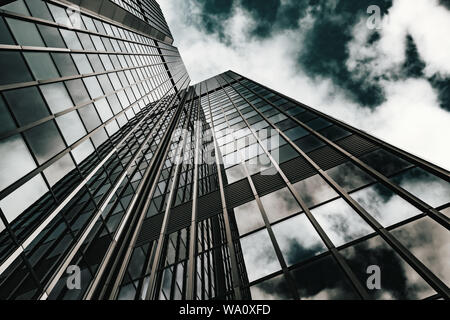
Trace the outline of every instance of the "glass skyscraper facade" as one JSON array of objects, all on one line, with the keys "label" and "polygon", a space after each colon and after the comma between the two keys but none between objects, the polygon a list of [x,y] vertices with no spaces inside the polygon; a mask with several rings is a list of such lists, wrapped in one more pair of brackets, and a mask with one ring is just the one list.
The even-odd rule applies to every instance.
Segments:
[{"label": "glass skyscraper facade", "polygon": [[[0,7],[0,295],[0,299],[196,299],[449,299],[449,257],[450,172],[434,165],[230,70],[195,85],[191,82],[157,2],[152,0],[100,0],[96,1],[17,0]],[[369,278],[375,269],[381,273],[381,288],[371,288]],[[79,276],[79,287],[69,286],[74,276]]]}]

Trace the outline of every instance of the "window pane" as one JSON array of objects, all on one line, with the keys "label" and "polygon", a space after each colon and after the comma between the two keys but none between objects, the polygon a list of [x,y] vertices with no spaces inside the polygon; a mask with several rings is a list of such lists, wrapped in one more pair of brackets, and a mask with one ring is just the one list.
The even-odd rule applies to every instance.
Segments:
[{"label": "window pane", "polygon": [[3,70],[0,73],[0,85],[8,84],[12,83],[32,81],[33,80],[20,53],[12,51],[11,52],[5,51],[0,51],[0,70]]},{"label": "window pane", "polygon": [[367,290],[370,296],[375,299],[381,299],[385,300],[396,299],[422,299],[435,293],[424,280],[381,238],[378,236],[340,251],[361,283],[366,284],[369,276],[367,272],[367,268],[374,265],[380,267],[381,277],[381,289]]},{"label": "window pane", "polygon": [[69,154],[63,156],[49,167],[44,170],[44,174],[48,181],[51,187],[56,184],[59,180],[66,176],[71,170],[75,169],[75,166]]},{"label": "window pane", "polygon": [[88,74],[93,72],[91,65],[85,54],[72,54],[72,57],[77,67],[80,74]]},{"label": "window pane", "polygon": [[96,98],[103,95],[103,92],[96,77],[94,76],[91,77],[83,78],[83,80],[90,95],[92,99]]},{"label": "window pane", "polygon": [[234,182],[242,179],[245,178],[245,174],[244,169],[242,166],[243,165],[236,165],[226,170],[227,181],[229,185],[230,184]]},{"label": "window pane", "polygon": [[72,25],[68,17],[65,9],[61,7],[49,3],[47,4],[54,18],[55,22],[63,24],[63,25],[72,26]]},{"label": "window pane", "polygon": [[43,100],[40,93],[36,87],[27,87],[25,88],[7,91],[4,92],[5,97],[20,125],[25,125],[30,123],[41,119],[49,115],[49,113],[44,101]]},{"label": "window pane", "polygon": [[38,161],[41,164],[45,162],[64,149],[65,145],[57,130],[56,126],[52,120],[44,123],[38,126],[32,128],[28,130],[24,133],[26,138]]},{"label": "window pane", "polygon": [[357,167],[352,162],[347,162],[331,169],[327,170],[327,172],[334,181],[341,187],[346,191],[350,191],[365,185],[375,180],[362,170]]},{"label": "window pane", "polygon": [[320,131],[321,134],[327,138],[333,141],[340,139],[347,136],[351,135],[351,133],[342,128],[335,125],[334,125]]},{"label": "window pane", "polygon": [[361,206],[379,222],[386,227],[402,221],[421,213],[421,211],[415,207],[386,187],[378,183],[374,185],[351,194],[351,197],[357,201]]},{"label": "window pane", "polygon": [[38,24],[37,26],[43,37],[47,47],[62,48],[66,48],[65,44],[57,28],[52,27]]},{"label": "window pane", "polygon": [[301,127],[297,126],[298,127],[295,127],[286,131],[285,134],[293,141],[303,137],[309,134],[308,131],[307,131]]},{"label": "window pane", "polygon": [[76,162],[78,164],[82,162],[85,159],[92,153],[94,152],[94,148],[92,145],[91,141],[88,139],[79,145],[73,150],[71,151]]},{"label": "window pane", "polygon": [[300,195],[305,204],[309,207],[316,205],[330,199],[339,196],[319,175],[316,175],[303,180],[298,182],[293,185],[294,187]]},{"label": "window pane", "polygon": [[113,116],[112,112],[106,100],[107,99],[102,98],[102,99],[97,101],[94,103],[99,114],[103,122],[104,122],[109,119]]},{"label": "window pane", "polygon": [[399,227],[392,231],[393,235],[401,242],[422,262],[444,282],[448,287],[450,284],[450,252],[449,248],[450,240],[450,234],[447,229],[442,226],[435,221],[428,217],[425,217],[403,226]]},{"label": "window pane", "polygon": [[79,50],[83,50],[83,49],[75,32],[73,31],[62,29],[60,29],[60,31],[67,46],[67,48],[72,49]]},{"label": "window pane", "polygon": [[288,284],[283,274],[275,277],[264,281],[250,287],[251,295],[253,300],[289,300],[293,298]]},{"label": "window pane", "polygon": [[65,83],[70,94],[76,106],[77,105],[78,105],[91,100],[86,89],[85,88],[84,84],[81,79],[77,79],[73,80],[67,81]]},{"label": "window pane", "polygon": [[307,153],[325,145],[325,143],[320,140],[316,137],[312,135],[310,135],[295,141],[295,143],[303,152]]},{"label": "window pane", "polygon": [[0,190],[2,190],[35,168],[36,166],[35,162],[30,154],[26,145],[20,135],[15,135],[0,141],[0,154],[2,155],[0,158]]},{"label": "window pane", "polygon": [[260,211],[256,202],[256,199],[233,209],[234,211],[236,223],[240,234],[241,235],[252,231],[263,226],[264,226],[264,221],[261,215]]},{"label": "window pane", "polygon": [[52,21],[53,21],[53,19],[45,3],[46,2],[41,1],[29,0],[25,0],[26,3],[31,12],[32,17],[37,17],[45,20]]},{"label": "window pane", "polygon": [[300,299],[305,300],[329,300],[352,299],[358,299],[358,295],[354,291],[349,281],[331,256],[326,256],[310,263],[295,270],[292,273],[296,282]]},{"label": "window pane", "polygon": [[309,221],[305,214],[301,214],[272,226],[273,231],[275,235],[287,265],[289,266],[317,255],[327,250],[327,249],[319,236]]},{"label": "window pane", "polygon": [[7,132],[16,128],[13,119],[10,114],[10,113],[7,108],[5,103],[1,97],[0,95],[0,134]]},{"label": "window pane", "polygon": [[248,277],[250,282],[282,269],[279,263],[274,249],[267,231],[264,229],[245,237],[240,240]]},{"label": "window pane", "polygon": [[25,46],[36,46],[45,47],[44,42],[43,42],[39,33],[36,27],[33,23],[15,19],[5,18],[12,31],[18,43],[19,44]]},{"label": "window pane", "polygon": [[371,228],[347,203],[342,199],[338,199],[311,210],[311,212],[321,226],[327,234],[336,247],[344,244],[374,232]]},{"label": "window pane", "polygon": [[84,50],[90,50],[94,51],[95,49],[90,37],[89,34],[84,33],[82,32],[78,32],[77,34],[83,46]]},{"label": "window pane", "polygon": [[391,179],[393,182],[435,208],[436,207],[450,202],[450,183],[439,178],[420,168],[416,167],[408,170],[395,176]]},{"label": "window pane", "polygon": [[371,152],[366,155],[362,156],[360,159],[368,165],[379,172],[386,176],[389,176],[401,170],[413,166],[408,162],[400,158],[389,152],[382,149],[378,149],[378,150]]},{"label": "window pane", "polygon": [[88,131],[90,132],[101,124],[101,121],[92,103],[88,105],[79,109],[78,110],[80,114],[82,120]]},{"label": "window pane", "polygon": [[301,208],[295,199],[287,187],[279,190],[271,193],[260,198],[268,218],[271,223],[299,212],[303,210]]},{"label": "window pane", "polygon": [[10,2],[11,3],[5,5],[1,5],[1,9],[24,15],[28,16],[30,14],[29,13],[25,4],[23,1],[24,0],[17,0]]},{"label": "window pane", "polygon": [[40,86],[46,101],[50,108],[53,113],[56,113],[67,109],[68,108],[74,106],[71,100],[63,83],[51,83],[53,84],[44,85]]},{"label": "window pane", "polygon": [[72,144],[81,138],[86,134],[86,130],[85,130],[81,121],[76,111],[76,110],[69,113],[63,115],[56,118],[57,123],[66,141],[67,145],[71,145]]},{"label": "window pane", "polygon": [[51,53],[51,54],[60,73],[62,77],[76,75],[78,74],[78,72],[72,59],[70,55],[66,53]]},{"label": "window pane", "polygon": [[320,117],[305,123],[307,125],[311,128],[315,130],[319,130],[324,128],[330,126],[332,123]]},{"label": "window pane", "polygon": [[36,52],[25,52],[24,54],[25,58],[28,63],[36,80],[59,78],[58,72],[49,54],[50,53]]},{"label": "window pane", "polygon": [[0,206],[6,217],[9,222],[13,221],[19,215],[48,191],[44,181],[41,176],[42,175],[37,175],[23,185],[17,189],[12,193],[0,201]]},{"label": "window pane", "polygon": [[15,43],[7,27],[5,22],[4,22],[3,18],[0,17],[0,43],[3,44],[7,44],[14,45]]},{"label": "window pane", "polygon": [[248,170],[250,175],[257,174],[255,173],[270,174],[276,174],[276,171],[277,172],[270,159],[266,154],[262,154],[262,155],[253,158],[247,161],[246,164]]}]

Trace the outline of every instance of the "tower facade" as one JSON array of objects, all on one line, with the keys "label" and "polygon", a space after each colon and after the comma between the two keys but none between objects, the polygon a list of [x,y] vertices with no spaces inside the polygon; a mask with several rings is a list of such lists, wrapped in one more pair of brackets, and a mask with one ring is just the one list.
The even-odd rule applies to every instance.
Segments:
[{"label": "tower facade", "polygon": [[448,256],[450,196],[449,172],[230,70],[193,86],[157,3],[150,0],[96,1],[16,0],[0,8],[0,63],[4,71],[0,75],[0,299],[430,299],[449,298],[450,269]]}]

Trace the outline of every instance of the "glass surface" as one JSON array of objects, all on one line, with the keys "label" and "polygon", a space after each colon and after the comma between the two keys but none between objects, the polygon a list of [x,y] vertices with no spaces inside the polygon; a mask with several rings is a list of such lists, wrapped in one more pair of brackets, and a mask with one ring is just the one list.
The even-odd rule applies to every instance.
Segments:
[{"label": "glass surface", "polygon": [[305,123],[307,125],[312,129],[317,130],[319,130],[329,126],[333,124],[332,123],[320,117]]},{"label": "glass surface", "polygon": [[81,163],[83,160],[87,158],[90,154],[94,152],[94,148],[90,140],[88,139],[79,145],[73,150],[71,152],[77,164]]},{"label": "glass surface", "polygon": [[242,235],[264,226],[264,221],[261,214],[255,199],[251,201],[246,203],[233,209],[235,216],[236,223],[238,228],[239,234]]},{"label": "glass surface", "polygon": [[44,52],[24,52],[24,56],[36,80],[59,78],[58,72],[49,54]]},{"label": "glass surface", "polygon": [[2,10],[6,10],[9,11],[23,15],[29,15],[29,13],[25,4],[23,0],[16,0],[9,3],[10,4],[0,5],[0,6]]},{"label": "glass surface", "polygon": [[13,45],[15,44],[14,40],[7,27],[5,22],[4,22],[3,18],[0,17],[0,44],[6,44]]},{"label": "glass surface", "polygon": [[54,83],[40,86],[40,88],[48,105],[49,105],[51,112],[56,113],[65,110],[68,108],[74,106],[63,83],[59,82],[60,83]]},{"label": "glass surface", "polygon": [[[385,300],[394,299],[423,299],[435,293],[424,280],[380,237],[378,236],[358,244],[342,250],[340,252],[347,261],[352,270],[363,285],[367,283],[369,277],[375,273],[367,272],[368,266],[378,266],[381,272],[380,281],[380,289],[367,290],[370,296],[374,299],[381,299]],[[371,280],[369,284],[374,284]]]},{"label": "glass surface", "polygon": [[289,286],[283,274],[282,274],[252,286],[250,288],[251,295],[253,300],[288,300],[293,299]]},{"label": "glass surface", "polygon": [[101,124],[101,121],[95,109],[93,104],[90,104],[86,106],[79,109],[78,110],[81,118],[87,130],[90,132]]},{"label": "glass surface", "polygon": [[66,155],[62,157],[50,166],[44,170],[44,174],[51,187],[64,177],[71,171],[76,168],[69,154]]},{"label": "glass surface", "polygon": [[33,79],[24,61],[20,52],[8,51],[0,51],[0,70],[3,70],[0,73],[0,85],[3,85],[12,83],[32,81]]},{"label": "glass surface", "polygon": [[418,167],[415,167],[399,174],[391,178],[391,181],[414,195],[425,202],[434,207],[437,207],[450,202],[450,183]]},{"label": "glass surface", "polygon": [[311,210],[311,212],[321,226],[327,234],[335,246],[339,246],[374,232],[371,228],[347,203],[342,199],[338,199]]},{"label": "glass surface", "polygon": [[30,123],[41,119],[49,115],[48,110],[37,87],[28,87],[20,89],[6,91],[3,93],[14,114],[20,125],[25,125]]},{"label": "glass surface", "polygon": [[102,72],[105,70],[99,57],[97,54],[87,54],[88,59],[90,62],[94,70],[94,72]]},{"label": "glass surface", "polygon": [[250,175],[257,174],[255,173],[268,174],[274,174],[277,172],[270,159],[266,154],[263,154],[246,161],[246,165]]},{"label": "glass surface", "polygon": [[389,176],[401,170],[413,165],[402,159],[387,151],[382,149],[378,149],[363,156],[359,158],[368,165],[379,172],[386,176]]},{"label": "glass surface", "polygon": [[52,21],[53,21],[53,19],[45,3],[46,2],[41,1],[31,0],[25,0],[26,3],[33,17],[37,17],[45,20]]},{"label": "glass surface", "polygon": [[10,112],[9,112],[5,103],[2,97],[0,95],[0,134],[7,132],[16,128],[13,118],[11,116]]},{"label": "glass surface", "polygon": [[75,75],[79,74],[72,59],[70,55],[71,54],[63,53],[51,53],[57,68],[60,73],[63,77]]},{"label": "glass surface", "polygon": [[65,44],[57,28],[52,27],[38,24],[38,28],[41,33],[47,47],[58,48],[66,48]]},{"label": "glass surface", "polygon": [[76,106],[77,105],[78,105],[91,100],[87,91],[85,88],[84,84],[81,79],[73,79],[75,80],[65,81],[66,86]]},{"label": "glass surface", "polygon": [[56,121],[68,146],[72,144],[81,138],[86,134],[86,130],[84,128],[79,116],[78,115],[76,110],[71,112],[67,113],[56,118]]},{"label": "glass surface", "polygon": [[276,191],[264,196],[260,198],[268,218],[271,223],[299,212],[303,210],[301,208],[287,187],[284,188]]},{"label": "glass surface", "polygon": [[327,170],[328,175],[341,187],[346,191],[350,191],[368,184],[374,180],[370,175],[366,173],[351,162],[348,162]]},{"label": "glass surface", "polygon": [[289,145],[283,145],[282,147],[275,149],[269,152],[274,159],[276,161],[280,164],[287,161],[292,159],[298,157],[299,155],[296,150],[295,150]]},{"label": "glass surface", "polygon": [[428,217],[424,217],[420,219],[409,223],[393,230],[392,234],[405,246],[440,279],[448,286],[450,285],[450,234],[448,230],[435,221]]},{"label": "glass surface", "polygon": [[313,206],[338,196],[338,195],[327,183],[323,178],[318,175],[313,176],[298,182],[293,185],[306,205],[309,207]]},{"label": "glass surface", "polygon": [[317,255],[327,250],[327,249],[319,236],[309,221],[305,214],[301,214],[281,222],[272,226],[272,228],[285,260],[288,266],[292,265]]},{"label": "glass surface", "polygon": [[65,147],[64,143],[55,125],[53,120],[51,120],[27,130],[24,134],[31,148],[39,163],[41,164],[45,162],[64,149]]},{"label": "glass surface", "polygon": [[72,57],[77,67],[80,74],[88,74],[93,72],[92,68],[85,54],[72,54]]},{"label": "glass surface", "polygon": [[281,268],[267,230],[264,229],[240,239],[240,242],[244,259],[249,282],[251,282],[258,279],[280,270]]},{"label": "glass surface", "polygon": [[309,134],[306,130],[299,126],[298,126],[285,131],[285,134],[293,141],[308,135]]},{"label": "glass surface", "polygon": [[351,197],[357,201],[361,206],[379,222],[386,227],[402,221],[421,213],[421,211],[415,207],[386,187],[378,183],[374,185],[351,194]]},{"label": "glass surface", "polygon": [[0,141],[0,190],[2,190],[35,168],[36,165],[25,143],[20,135],[15,135]]},{"label": "glass surface", "polygon": [[230,184],[234,182],[242,179],[245,178],[245,173],[244,169],[241,164],[238,165],[234,166],[226,170],[227,181],[229,185]]},{"label": "glass surface", "polygon": [[330,255],[311,262],[299,268],[292,271],[298,290],[299,295],[301,300],[332,300],[355,299],[359,299],[357,294],[352,287],[350,282],[332,257]]},{"label": "glass surface", "polygon": [[62,7],[58,6],[48,3],[49,10],[50,10],[54,18],[55,22],[65,25],[70,26],[72,26],[65,9]]},{"label": "glass surface", "polygon": [[105,98],[102,98],[94,103],[99,114],[103,122],[104,122],[109,119],[113,116],[112,112]]},{"label": "glass surface", "polygon": [[77,32],[77,34],[81,42],[84,49],[84,50],[95,51],[95,48],[93,44],[89,35],[90,34],[88,34],[81,32]]},{"label": "glass surface", "polygon": [[320,140],[316,137],[312,135],[309,135],[305,137],[295,141],[295,143],[302,151],[306,153],[314,150],[320,147],[325,145],[325,143]]},{"label": "glass surface", "polygon": [[44,181],[40,174],[30,180],[10,194],[0,201],[0,207],[5,215],[6,219],[10,222],[17,218],[21,213],[36,201],[43,195],[48,191]]},{"label": "glass surface", "polygon": [[16,19],[6,18],[6,20],[11,29],[14,36],[19,45],[28,46],[34,46],[45,47],[45,45],[35,25],[35,24],[28,22]]},{"label": "glass surface", "polygon": [[350,135],[351,135],[351,133],[342,128],[335,125],[328,127],[320,131],[321,134],[330,140],[334,141]]},{"label": "glass surface", "polygon": [[96,77],[94,76],[91,77],[83,78],[83,82],[84,82],[89,93],[92,99],[96,98],[103,95],[103,92]]},{"label": "glass surface", "polygon": [[66,44],[67,48],[77,50],[83,50],[83,49],[79,40],[75,32],[73,31],[62,29],[60,29],[61,34]]}]

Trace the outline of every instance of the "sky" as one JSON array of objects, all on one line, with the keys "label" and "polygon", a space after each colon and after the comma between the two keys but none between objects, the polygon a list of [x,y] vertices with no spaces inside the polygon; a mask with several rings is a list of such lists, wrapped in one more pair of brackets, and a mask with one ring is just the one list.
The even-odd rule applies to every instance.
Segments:
[{"label": "sky", "polygon": [[223,0],[160,0],[159,2],[188,71],[193,84],[228,70],[232,70],[373,135],[450,171],[450,35],[450,0]]}]

